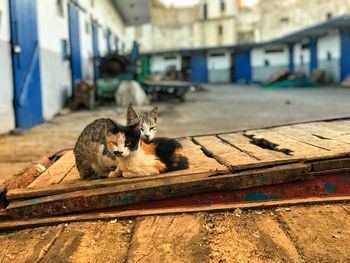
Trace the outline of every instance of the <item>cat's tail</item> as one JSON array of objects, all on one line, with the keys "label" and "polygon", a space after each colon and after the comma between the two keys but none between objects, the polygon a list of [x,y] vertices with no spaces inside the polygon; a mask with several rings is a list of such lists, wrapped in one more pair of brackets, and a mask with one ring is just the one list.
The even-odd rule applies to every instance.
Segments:
[{"label": "cat's tail", "polygon": [[169,162],[166,164],[166,171],[168,172],[177,170],[188,169],[189,167],[189,163],[188,159],[184,154],[183,148],[181,147],[177,148],[176,148],[175,152],[172,155]]}]

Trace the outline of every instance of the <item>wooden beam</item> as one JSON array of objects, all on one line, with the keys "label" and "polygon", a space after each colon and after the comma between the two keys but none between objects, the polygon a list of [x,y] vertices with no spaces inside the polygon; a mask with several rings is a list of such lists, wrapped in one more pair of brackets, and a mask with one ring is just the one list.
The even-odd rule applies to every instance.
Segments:
[{"label": "wooden beam", "polygon": [[212,212],[227,211],[237,209],[261,209],[277,207],[314,204],[350,202],[350,195],[345,196],[329,197],[320,197],[306,198],[287,200],[282,200],[263,202],[236,203],[228,204],[210,204],[198,206],[169,208],[163,209],[157,209],[143,210],[145,209],[111,212],[90,213],[74,215],[50,217],[33,219],[19,220],[12,220],[4,222],[0,222],[0,230],[6,230],[26,228],[31,227],[35,227],[65,223],[84,221],[103,220],[118,218],[126,218],[142,216],[188,213],[201,212]]},{"label": "wooden beam", "polygon": [[34,188],[29,188],[15,189],[8,191],[6,197],[9,201],[13,200],[33,198],[46,196],[67,193],[77,191],[95,189],[114,186],[123,185],[130,185],[131,188],[134,183],[144,182],[158,180],[162,179],[166,181],[173,177],[189,177],[194,180],[196,179],[207,178],[218,175],[229,174],[229,171],[225,169],[223,170],[201,173],[178,175],[175,173],[165,173],[160,175],[148,177],[136,178],[114,178],[91,180],[83,180],[77,181],[74,183],[69,179],[76,180],[77,178],[77,171],[74,167],[69,173],[65,179],[63,180],[61,184],[49,186],[50,187]]},{"label": "wooden beam", "polygon": [[39,217],[76,212],[82,212],[90,210],[107,208],[169,198],[173,197],[184,196],[206,192],[242,189],[259,186],[275,184],[300,180],[305,180],[310,177],[306,174],[310,169],[310,165],[302,164],[292,164],[283,166],[237,174],[213,176],[208,178],[194,179],[188,176],[159,179],[135,183],[131,185],[120,185],[96,189],[78,191],[74,192],[43,197],[21,201],[12,201],[6,209],[7,213],[13,218],[22,218]]},{"label": "wooden beam", "polygon": [[209,262],[209,249],[206,245],[204,238],[205,238],[205,231],[203,227],[202,219],[202,215],[195,215],[183,214],[185,215],[167,216],[156,216],[148,217],[137,220],[135,227],[133,236],[130,244],[126,262],[134,263],[139,262],[186,262]]},{"label": "wooden beam", "polygon": [[50,169],[48,169],[27,187],[30,188],[39,188],[56,184],[59,184],[63,179],[69,172],[73,167],[75,164],[75,160],[73,151],[68,151],[53,164],[51,165]]},{"label": "wooden beam", "polygon": [[44,171],[40,169],[42,168],[47,170],[50,166],[52,163],[47,157],[43,157],[36,162],[32,164],[25,168],[23,172],[16,175],[15,175],[4,183],[4,186],[8,189],[24,188],[31,184],[37,177],[41,175],[42,171],[43,173]]}]

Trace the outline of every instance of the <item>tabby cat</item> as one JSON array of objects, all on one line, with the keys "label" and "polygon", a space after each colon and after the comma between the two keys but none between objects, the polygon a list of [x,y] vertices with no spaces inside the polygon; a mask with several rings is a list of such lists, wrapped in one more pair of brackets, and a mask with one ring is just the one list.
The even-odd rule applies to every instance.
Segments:
[{"label": "tabby cat", "polygon": [[95,179],[108,177],[110,172],[115,170],[117,166],[117,158],[127,156],[132,152],[138,150],[140,137],[139,122],[129,126],[121,126],[111,119],[106,118],[102,118],[94,121],[85,127],[78,139],[75,146],[74,151],[76,166],[82,179]]}]

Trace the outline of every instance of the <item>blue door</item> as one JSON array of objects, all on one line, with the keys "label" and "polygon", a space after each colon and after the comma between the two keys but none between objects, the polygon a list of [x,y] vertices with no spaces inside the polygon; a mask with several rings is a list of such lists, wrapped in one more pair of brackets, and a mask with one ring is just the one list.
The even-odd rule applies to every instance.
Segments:
[{"label": "blue door", "polygon": [[98,60],[99,54],[98,36],[98,28],[96,23],[94,22],[92,22],[92,34],[93,54],[94,60],[93,58],[94,70],[94,78],[95,80],[99,78],[99,58]]},{"label": "blue door", "polygon": [[203,83],[208,82],[208,74],[207,61],[207,57],[205,53],[201,54],[193,54],[191,57],[191,76],[192,82],[201,82]]},{"label": "blue door", "polygon": [[75,95],[75,85],[77,81],[82,79],[81,57],[80,52],[80,46],[79,23],[79,11],[77,7],[73,4],[68,2],[69,24],[70,49],[71,54],[70,55],[71,74],[72,82],[72,95]]},{"label": "blue door", "polygon": [[35,0],[9,0],[12,55],[13,80],[14,88],[14,102],[13,100],[16,123],[16,127],[26,129],[42,122],[43,120],[42,112],[41,91],[40,69],[39,58],[39,49],[37,27],[36,2]]},{"label": "blue door", "polygon": [[235,77],[235,81],[240,83],[245,82],[243,83],[248,83],[250,82],[252,77],[251,78],[252,73],[251,71],[250,52],[248,51],[244,52],[242,52],[234,54],[234,64],[233,71],[234,69],[233,76]]}]

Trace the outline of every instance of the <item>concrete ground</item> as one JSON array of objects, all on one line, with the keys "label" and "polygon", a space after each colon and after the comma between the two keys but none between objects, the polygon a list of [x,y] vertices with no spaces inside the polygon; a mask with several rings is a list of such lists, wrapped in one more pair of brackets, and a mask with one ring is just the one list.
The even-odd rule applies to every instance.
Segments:
[{"label": "concrete ground", "polygon": [[[186,103],[175,101],[155,103],[159,108],[160,115],[158,126],[158,136],[167,136],[176,137],[199,134],[206,134],[255,128],[299,122],[331,118],[346,117],[350,116],[349,100],[350,96],[350,89],[342,88],[309,88],[287,89],[267,89],[251,86],[221,85],[209,85],[208,91],[188,93]],[[78,135],[87,124],[96,118],[109,117],[125,123],[126,110],[112,105],[97,108],[93,111],[80,111],[63,116],[59,116],[20,135],[6,135],[0,136],[0,182],[27,164],[38,159],[43,156],[47,156],[65,148],[73,147]],[[137,108],[139,112],[150,110],[152,106]]]}]

